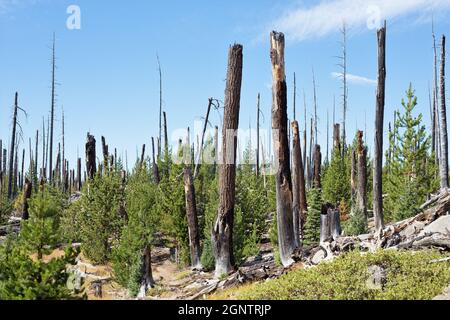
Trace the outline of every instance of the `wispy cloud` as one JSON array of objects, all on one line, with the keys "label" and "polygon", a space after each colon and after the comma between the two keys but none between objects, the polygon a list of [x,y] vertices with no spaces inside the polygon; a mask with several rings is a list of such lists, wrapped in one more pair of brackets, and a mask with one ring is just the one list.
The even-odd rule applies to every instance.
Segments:
[{"label": "wispy cloud", "polygon": [[348,27],[355,29],[360,29],[364,28],[373,29],[378,28],[384,19],[390,20],[412,15],[416,15],[418,19],[422,19],[426,16],[431,16],[433,12],[441,14],[446,11],[450,10],[450,0],[322,0],[318,4],[308,7],[303,7],[292,9],[276,20],[271,24],[271,28],[284,32],[291,41],[301,41],[306,39],[323,37],[340,29],[344,20]]},{"label": "wispy cloud", "polygon": [[36,4],[39,0],[0,0],[0,14],[3,14],[8,12],[18,7],[22,7],[24,6]]},{"label": "wispy cloud", "polygon": [[[360,85],[372,85],[372,86],[377,84],[377,81],[375,80],[360,76],[351,74],[347,74],[346,77],[348,82],[353,84]],[[342,73],[334,72],[330,74],[333,78],[337,78],[341,79],[342,77]]]}]

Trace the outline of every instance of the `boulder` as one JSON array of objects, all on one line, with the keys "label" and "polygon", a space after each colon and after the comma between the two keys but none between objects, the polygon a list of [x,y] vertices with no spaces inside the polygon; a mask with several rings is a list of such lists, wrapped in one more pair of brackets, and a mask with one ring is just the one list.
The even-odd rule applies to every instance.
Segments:
[{"label": "boulder", "polygon": [[450,234],[450,215],[446,215],[439,218],[424,228],[420,235],[428,234],[439,233],[446,235]]}]

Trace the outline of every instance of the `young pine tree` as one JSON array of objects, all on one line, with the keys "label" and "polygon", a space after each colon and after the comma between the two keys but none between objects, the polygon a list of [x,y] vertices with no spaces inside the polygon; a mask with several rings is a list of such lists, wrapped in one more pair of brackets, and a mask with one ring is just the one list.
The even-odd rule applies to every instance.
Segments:
[{"label": "young pine tree", "polygon": [[63,256],[58,258],[50,258],[49,255],[60,242],[59,221],[59,215],[62,209],[60,205],[62,200],[46,189],[36,194],[30,201],[30,219],[24,222],[18,238],[14,239],[10,236],[4,244],[0,245],[0,300],[33,300],[68,299],[73,296],[66,285],[70,275],[67,269],[67,265],[74,264],[78,251],[68,246]]},{"label": "young pine tree", "polygon": [[390,163],[385,186],[385,191],[388,195],[385,205],[388,220],[401,220],[416,215],[420,206],[426,199],[427,195],[438,188],[438,182],[436,178],[437,169],[434,165],[430,151],[431,142],[430,137],[427,133],[425,125],[422,124],[422,114],[414,116],[414,110],[417,105],[417,98],[411,84],[406,93],[407,100],[402,100],[403,112],[396,111],[397,119],[395,125],[396,130],[392,133],[396,137],[390,139],[392,145],[395,139],[395,145],[391,146],[392,154],[392,158]]},{"label": "young pine tree", "polygon": [[151,174],[147,169],[146,164],[142,167],[138,164],[129,179],[125,194],[126,200],[126,206],[128,217],[128,222],[122,231],[119,243],[113,250],[112,258],[114,273],[118,283],[127,288],[132,296],[136,296],[142,287],[146,290],[153,285],[153,280],[151,274],[151,265],[146,265],[145,258],[146,250],[151,250],[154,235],[159,225],[159,219],[156,212],[155,207],[157,191],[157,186],[151,182]]}]

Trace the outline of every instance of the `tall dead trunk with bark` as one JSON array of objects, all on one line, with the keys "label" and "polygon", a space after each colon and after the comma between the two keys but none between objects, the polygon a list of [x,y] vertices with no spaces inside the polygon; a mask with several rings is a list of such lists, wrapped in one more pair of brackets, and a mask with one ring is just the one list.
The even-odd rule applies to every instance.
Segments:
[{"label": "tall dead trunk with bark", "polygon": [[367,158],[367,149],[364,145],[363,136],[363,132],[358,130],[357,137],[357,185],[356,202],[358,211],[362,213],[367,219]]},{"label": "tall dead trunk with bark", "polygon": [[353,202],[355,199],[357,187],[357,151],[355,150],[351,150],[351,182],[351,198]]},{"label": "tall dead trunk with bark", "polygon": [[287,89],[285,73],[285,61],[284,57],[285,45],[285,39],[284,34],[273,31],[270,40],[273,83],[272,92],[273,97],[272,114],[272,126],[274,142],[275,164],[277,168],[276,181],[277,216],[278,240],[281,261],[284,266],[290,266],[293,262],[292,255],[296,248],[293,220],[292,185],[290,165],[290,154],[288,138],[287,107]]},{"label": "tall dead trunk with bark", "polygon": [[448,188],[448,136],[447,127],[446,110],[445,77],[445,54],[446,50],[445,45],[446,36],[442,36],[441,45],[441,57],[440,80],[440,100],[441,106],[440,111],[441,119],[441,126],[440,130],[441,134],[441,150],[440,169],[440,173],[441,189],[445,189]]},{"label": "tall dead trunk with bark", "polygon": [[333,141],[333,152],[339,151],[339,156],[341,153],[341,149],[340,132],[340,124],[334,124]]},{"label": "tall dead trunk with bark", "polygon": [[316,145],[314,151],[314,180],[313,178],[314,184],[314,188],[318,189],[322,189],[321,180],[321,173],[322,157],[320,145]]},{"label": "tall dead trunk with bark", "polygon": [[96,141],[93,135],[91,135],[88,133],[87,137],[87,141],[85,149],[86,149],[86,164],[87,178],[89,179],[93,179],[96,173],[97,168],[96,167]]},{"label": "tall dead trunk with bark", "polygon": [[184,173],[185,200],[186,202],[186,212],[188,224],[189,241],[190,249],[191,266],[193,269],[200,270],[202,267],[200,259],[201,258],[200,241],[200,233],[199,229],[197,211],[194,181],[192,174],[191,166],[189,162],[189,164],[185,164]]},{"label": "tall dead trunk with bark", "polygon": [[24,188],[22,204],[22,220],[28,220],[29,218],[29,205],[28,201],[31,197],[32,191],[32,182],[27,178],[25,181]]},{"label": "tall dead trunk with bark", "polygon": [[379,234],[384,227],[382,188],[382,181],[383,135],[384,109],[385,105],[385,92],[386,70],[386,60],[385,56],[386,40],[386,22],[384,22],[384,27],[383,27],[377,31],[378,43],[378,81],[376,101],[375,122],[374,162],[373,181],[373,206],[376,232]]},{"label": "tall dead trunk with bark", "polygon": [[301,147],[298,122],[292,122],[293,140],[293,160],[292,164],[293,188],[293,213],[294,233],[296,244],[301,247],[302,232],[306,218],[307,209],[306,192],[306,187]]},{"label": "tall dead trunk with bark", "polygon": [[219,206],[217,218],[212,233],[212,241],[216,264],[215,269],[216,276],[220,276],[228,273],[233,269],[234,262],[233,247],[233,237],[235,194],[237,135],[239,123],[240,97],[241,93],[243,58],[243,49],[242,45],[236,44],[229,48],[228,67],[225,95],[224,114],[222,136],[222,147],[221,162],[219,166]]}]

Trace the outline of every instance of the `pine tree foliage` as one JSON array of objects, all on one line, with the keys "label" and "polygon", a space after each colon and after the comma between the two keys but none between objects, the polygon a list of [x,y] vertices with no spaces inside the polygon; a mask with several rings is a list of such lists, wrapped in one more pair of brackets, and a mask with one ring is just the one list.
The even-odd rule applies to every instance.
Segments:
[{"label": "pine tree foliage", "polygon": [[426,201],[426,196],[438,188],[438,182],[436,178],[437,169],[434,164],[432,154],[430,154],[431,139],[427,132],[425,125],[423,125],[423,118],[422,114],[415,116],[414,111],[417,105],[417,98],[411,84],[406,93],[406,101],[402,99],[402,112],[396,110],[397,120],[395,124],[395,129],[391,134],[390,140],[392,153],[392,158],[386,169],[386,176],[385,191],[388,195],[385,204],[386,214],[388,220],[400,220],[416,215],[421,204]]},{"label": "pine tree foliage", "polygon": [[34,300],[57,299],[69,299],[75,294],[68,289],[67,284],[70,275],[66,266],[75,264],[75,259],[79,252],[68,245],[62,257],[53,258],[48,255],[61,243],[59,228],[59,215],[62,209],[60,205],[64,201],[55,194],[44,188],[30,200],[30,219],[24,223],[21,231],[18,237],[11,235],[7,238],[6,242],[0,245],[0,300]]},{"label": "pine tree foliage", "polygon": [[106,263],[110,257],[112,245],[119,239],[124,222],[124,218],[119,215],[119,205],[123,197],[123,192],[120,175],[116,172],[111,172],[102,176],[98,175],[85,184],[79,206],[80,206],[79,218],[80,224],[80,235],[82,242],[82,251],[86,257],[96,264]]},{"label": "pine tree foliage", "polygon": [[320,189],[312,188],[307,192],[308,213],[304,229],[304,234],[303,243],[306,245],[315,244],[320,241],[320,236],[321,212],[323,200],[322,197],[322,193]]},{"label": "pine tree foliage", "polygon": [[129,179],[125,193],[128,220],[122,231],[119,243],[113,248],[112,259],[115,278],[122,286],[128,288],[132,296],[136,296],[138,292],[144,276],[143,263],[143,257],[144,251],[147,246],[152,246],[155,233],[160,227],[160,222],[157,215],[155,204],[157,197],[157,190],[155,186],[151,181],[151,175],[144,162],[143,168],[138,163]]}]

